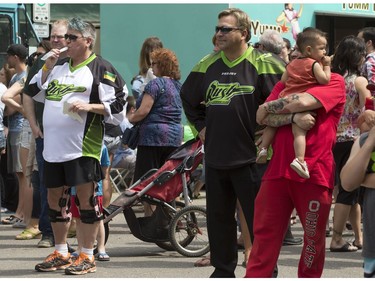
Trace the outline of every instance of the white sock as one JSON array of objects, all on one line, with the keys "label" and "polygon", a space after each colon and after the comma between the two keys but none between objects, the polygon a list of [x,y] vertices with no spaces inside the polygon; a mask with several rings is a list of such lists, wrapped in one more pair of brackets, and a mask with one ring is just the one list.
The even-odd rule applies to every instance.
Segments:
[{"label": "white sock", "polygon": [[64,244],[55,244],[55,250],[59,253],[65,257],[69,256],[68,255],[68,247],[66,243]]},{"label": "white sock", "polygon": [[93,248],[90,249],[82,247],[81,249],[81,253],[87,254],[86,255],[90,258],[88,259],[92,259],[93,255]]}]

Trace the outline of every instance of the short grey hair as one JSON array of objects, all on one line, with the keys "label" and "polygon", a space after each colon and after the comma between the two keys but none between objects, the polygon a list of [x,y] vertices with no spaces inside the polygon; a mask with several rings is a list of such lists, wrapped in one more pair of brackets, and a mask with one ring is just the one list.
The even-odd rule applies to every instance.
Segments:
[{"label": "short grey hair", "polygon": [[68,25],[68,29],[76,30],[77,31],[81,33],[83,37],[92,39],[92,42],[89,48],[92,50],[95,44],[96,37],[96,33],[95,26],[91,23],[83,20],[79,18],[73,18],[69,21]]},{"label": "short grey hair", "polygon": [[259,38],[259,44],[263,45],[265,50],[274,54],[278,55],[281,53],[283,46],[284,42],[282,37],[279,32],[275,30],[268,29],[263,32],[263,33]]}]

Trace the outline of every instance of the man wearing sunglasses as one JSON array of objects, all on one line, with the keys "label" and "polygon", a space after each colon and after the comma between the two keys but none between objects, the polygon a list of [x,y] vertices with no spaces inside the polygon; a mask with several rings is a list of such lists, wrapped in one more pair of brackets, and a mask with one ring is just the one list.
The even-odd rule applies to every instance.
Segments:
[{"label": "man wearing sunglasses", "polygon": [[261,52],[248,45],[251,36],[250,31],[251,23],[247,14],[240,9],[230,8],[221,12],[218,16],[218,23],[215,29],[215,34],[220,51],[205,57],[194,67],[182,87],[181,95],[185,112],[188,119],[196,128],[205,146],[207,206],[207,218],[211,257],[211,264],[216,268],[210,277],[235,277],[234,272],[238,261],[237,252],[237,226],[235,218],[236,200],[238,198],[242,207],[252,239],[253,235],[252,227],[253,223],[254,202],[260,183],[260,178],[255,161],[256,157],[255,134],[257,127],[255,120],[257,107],[268,97],[273,87],[279,80],[285,69],[284,64],[276,55]]},{"label": "man wearing sunglasses", "polygon": [[[34,99],[44,101],[43,125],[44,129],[44,179],[48,192],[49,214],[55,239],[55,251],[47,257],[45,261],[36,265],[35,270],[43,272],[54,271],[58,269],[65,269],[65,274],[80,275],[96,271],[93,250],[100,222],[103,218],[95,191],[97,182],[101,180],[100,157],[104,134],[104,121],[115,125],[120,124],[124,117],[123,112],[127,90],[124,80],[112,65],[92,52],[96,40],[95,28],[91,23],[74,18],[69,21],[67,32],[64,36],[68,48],[67,53],[68,57],[64,59],[59,59],[61,53],[60,49],[52,49],[53,55],[48,58],[40,71],[31,79],[30,86],[42,91]],[[71,216],[67,204],[68,200],[67,191],[70,186],[75,186],[81,221],[80,231],[82,239],[82,249],[80,254],[73,262],[70,256],[66,242],[67,233]]]}]

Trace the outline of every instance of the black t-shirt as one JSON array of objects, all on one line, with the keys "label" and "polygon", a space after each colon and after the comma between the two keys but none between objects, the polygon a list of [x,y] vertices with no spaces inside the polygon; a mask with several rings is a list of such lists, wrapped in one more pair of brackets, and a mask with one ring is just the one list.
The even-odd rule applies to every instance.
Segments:
[{"label": "black t-shirt", "polygon": [[[32,87],[29,87],[29,83],[31,80],[38,72],[43,66],[44,65],[44,61],[39,58],[37,60],[30,69],[28,73],[27,79],[24,86],[23,93],[24,93],[31,97],[35,96],[38,92],[32,89]],[[43,117],[44,103],[36,102],[34,102],[35,113],[37,122],[41,130],[43,131],[43,123],[42,121]]]},{"label": "black t-shirt", "polygon": [[234,61],[228,61],[223,52],[214,53],[203,58],[193,69],[184,83],[181,90],[181,96],[185,113],[189,121],[194,125],[198,132],[206,126],[205,149],[205,160],[209,166],[219,169],[235,168],[254,162],[256,157],[255,137],[256,123],[256,113],[258,106],[264,102],[285,70],[285,63],[276,55],[260,52],[250,46],[243,55]]}]

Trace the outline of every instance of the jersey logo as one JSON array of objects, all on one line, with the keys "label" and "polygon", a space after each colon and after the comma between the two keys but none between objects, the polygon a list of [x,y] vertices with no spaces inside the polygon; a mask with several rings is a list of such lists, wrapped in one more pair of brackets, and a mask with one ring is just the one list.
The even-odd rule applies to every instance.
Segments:
[{"label": "jersey logo", "polygon": [[270,53],[266,53],[262,54],[255,60],[259,61],[259,60],[263,61],[270,57],[272,57],[272,54]]},{"label": "jersey logo", "polygon": [[252,94],[255,89],[253,86],[241,86],[238,82],[227,84],[221,84],[217,81],[213,81],[209,86],[207,90],[206,99],[206,106],[213,105],[226,105],[230,104],[232,98],[237,95]]},{"label": "jersey logo", "polygon": [[72,84],[59,84],[58,80],[52,80],[49,84],[46,93],[46,98],[47,100],[56,101],[61,101],[62,97],[70,93],[75,92],[84,92],[86,91],[86,87],[84,87],[80,86],[76,87]]},{"label": "jersey logo", "polygon": [[105,71],[104,76],[103,78],[108,80],[112,82],[115,82],[116,78],[116,75],[107,71]]}]

